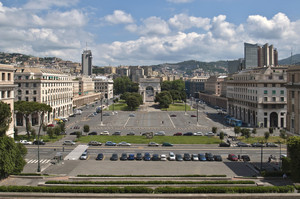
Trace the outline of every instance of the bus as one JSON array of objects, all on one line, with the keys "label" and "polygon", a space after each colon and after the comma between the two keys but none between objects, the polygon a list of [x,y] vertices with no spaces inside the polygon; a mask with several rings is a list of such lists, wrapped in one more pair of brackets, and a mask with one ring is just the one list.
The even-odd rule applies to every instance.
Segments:
[{"label": "bus", "polygon": [[101,113],[102,109],[99,105],[96,109],[97,114],[98,113]]},{"label": "bus", "polygon": [[226,124],[236,127],[234,126],[238,126],[241,127],[242,125],[242,121],[229,116],[225,116],[225,120]]}]

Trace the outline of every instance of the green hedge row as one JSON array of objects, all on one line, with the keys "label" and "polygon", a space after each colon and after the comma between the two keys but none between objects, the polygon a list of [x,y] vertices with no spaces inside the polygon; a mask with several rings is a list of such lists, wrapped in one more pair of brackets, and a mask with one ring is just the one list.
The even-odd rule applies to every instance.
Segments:
[{"label": "green hedge row", "polygon": [[296,190],[299,192],[300,190],[300,185],[295,185]]},{"label": "green hedge row", "polygon": [[77,177],[228,177],[225,175],[200,175],[194,174],[196,175],[77,175]]},{"label": "green hedge row", "polygon": [[224,180],[220,181],[46,181],[45,184],[108,184],[106,185],[113,184],[157,184],[255,184],[255,182],[253,181],[244,181],[246,180],[238,181],[231,181]]},{"label": "green hedge row", "polygon": [[290,176],[290,173],[286,173],[282,171],[262,171],[261,174],[263,177],[281,177],[285,174],[288,176]]},{"label": "green hedge row", "polygon": [[45,187],[23,186],[0,186],[0,192],[37,192],[60,193],[285,193],[294,192],[294,186],[281,186],[259,187],[196,187],[198,188],[182,187],[177,188],[171,187],[162,187],[153,189],[145,187],[123,187],[125,188],[117,187],[66,187],[62,186],[52,187]]},{"label": "green hedge row", "polygon": [[13,174],[11,175],[25,176],[50,176],[48,174],[34,173],[20,173],[18,174]]}]

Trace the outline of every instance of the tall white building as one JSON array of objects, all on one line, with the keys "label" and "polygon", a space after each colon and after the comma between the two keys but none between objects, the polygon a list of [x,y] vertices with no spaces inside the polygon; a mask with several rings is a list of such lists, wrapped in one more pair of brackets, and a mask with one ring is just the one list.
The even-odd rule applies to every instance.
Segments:
[{"label": "tall white building", "polygon": [[0,74],[1,72],[0,79],[0,93],[1,91],[0,97],[0,101],[1,101],[8,104],[10,107],[12,114],[12,120],[9,126],[9,128],[7,132],[6,133],[7,136],[13,137],[14,133],[14,108],[14,88],[15,88],[13,76],[14,72],[14,68],[12,65],[8,65],[0,64]]},{"label": "tall white building", "polygon": [[91,50],[84,50],[82,56],[82,74],[88,76],[92,75],[92,54]]},{"label": "tall white building", "polygon": [[[26,67],[16,67],[15,70],[14,79],[16,87],[15,88],[15,101],[35,101],[40,103],[44,103],[52,107],[52,112],[45,115],[44,122],[47,123],[52,123],[54,118],[61,117],[66,117],[73,112],[72,106],[73,92],[73,82],[71,76],[63,73],[57,70],[40,68]],[[16,125],[21,126],[25,125],[25,121],[23,121],[23,116],[16,114]],[[30,117],[32,125],[39,125],[39,116],[36,114],[34,114]]]}]

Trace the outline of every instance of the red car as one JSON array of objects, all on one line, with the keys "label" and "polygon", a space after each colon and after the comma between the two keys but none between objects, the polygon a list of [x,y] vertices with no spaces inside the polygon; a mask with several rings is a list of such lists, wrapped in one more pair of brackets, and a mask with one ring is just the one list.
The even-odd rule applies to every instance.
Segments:
[{"label": "red car", "polygon": [[178,133],[174,133],[173,136],[182,136],[182,133],[180,132],[176,132]]},{"label": "red car", "polygon": [[54,127],[54,124],[50,124],[48,125],[46,126],[48,127]]},{"label": "red car", "polygon": [[191,115],[191,117],[198,117],[195,115]]},{"label": "red car", "polygon": [[229,154],[228,157],[229,160],[234,161],[238,161],[238,157],[237,156],[233,154]]}]

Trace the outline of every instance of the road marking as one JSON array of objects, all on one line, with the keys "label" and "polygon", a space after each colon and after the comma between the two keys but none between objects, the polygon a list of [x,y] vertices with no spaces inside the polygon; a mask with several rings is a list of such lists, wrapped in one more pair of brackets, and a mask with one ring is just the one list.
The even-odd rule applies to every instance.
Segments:
[{"label": "road marking", "polygon": [[130,118],[129,116],[126,122],[123,127],[125,128]]},{"label": "road marking", "polygon": [[176,128],[176,127],[173,122],[169,114],[168,115],[168,116],[174,128]]}]

